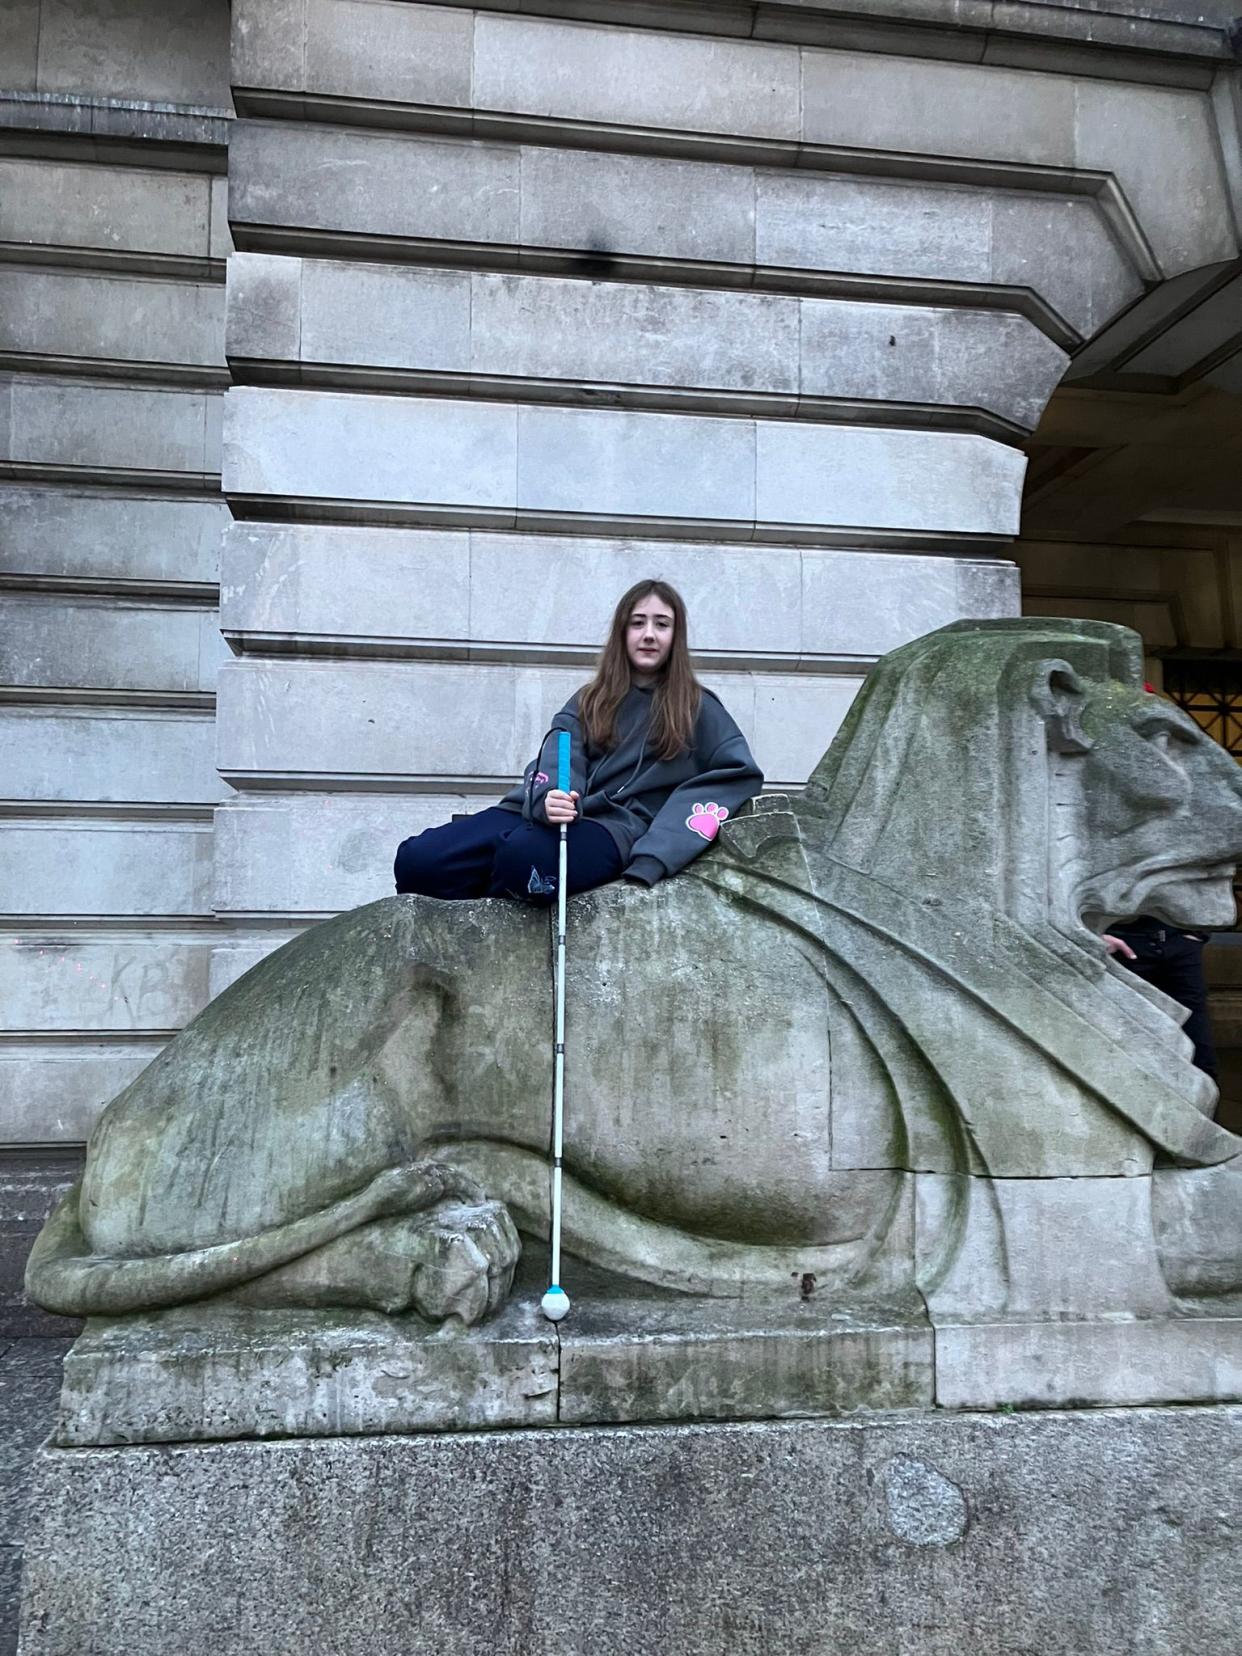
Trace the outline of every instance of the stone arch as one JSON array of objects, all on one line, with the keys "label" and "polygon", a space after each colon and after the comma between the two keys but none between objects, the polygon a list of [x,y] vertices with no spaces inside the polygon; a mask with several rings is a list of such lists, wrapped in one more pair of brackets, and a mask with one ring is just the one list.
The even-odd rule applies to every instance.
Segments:
[{"label": "stone arch", "polygon": [[[1174,696],[1242,761],[1242,724],[1228,709],[1242,710],[1242,490],[1235,456],[1242,451],[1242,259],[1233,258],[1183,271],[1152,288],[1084,346],[1053,395],[1030,442],[1022,530],[1013,550],[1021,575],[1024,613],[1123,622],[1143,636],[1148,681]],[[1242,1044],[1234,1004],[1242,975],[1242,937],[1235,933],[1210,947],[1206,956],[1222,1086],[1221,1120],[1235,1128],[1242,1119]]]}]

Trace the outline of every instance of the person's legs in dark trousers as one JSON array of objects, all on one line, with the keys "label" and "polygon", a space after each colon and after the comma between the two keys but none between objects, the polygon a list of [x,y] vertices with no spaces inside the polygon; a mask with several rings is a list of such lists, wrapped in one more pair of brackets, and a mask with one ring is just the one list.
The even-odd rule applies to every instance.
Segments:
[{"label": "person's legs in dark trousers", "polygon": [[1217,1080],[1217,1068],[1209,1020],[1207,990],[1203,964],[1204,942],[1195,936],[1145,917],[1131,926],[1109,928],[1111,934],[1122,938],[1135,953],[1136,959],[1121,964],[1187,1008],[1189,1015],[1183,1027],[1194,1046],[1194,1063],[1213,1079]]},{"label": "person's legs in dark trousers", "polygon": [[[415,893],[445,900],[460,900],[486,896],[518,898],[543,906],[555,900],[559,861],[559,831],[541,824],[528,823],[515,813],[497,807],[433,828],[404,841],[398,850],[394,867],[397,893]],[[619,877],[622,872],[622,857],[608,831],[595,822],[577,821],[568,828],[568,894],[592,889]]]},{"label": "person's legs in dark trousers", "polygon": [[445,900],[462,900],[488,895],[496,849],[502,837],[523,824],[520,815],[495,807],[424,831],[401,842],[393,865],[397,892],[425,895]]},{"label": "person's legs in dark trousers", "polygon": [[1217,1080],[1217,1068],[1209,1019],[1207,990],[1203,962],[1204,941],[1179,930],[1167,930],[1162,975],[1154,981],[1157,986],[1188,1009],[1189,1014],[1183,1029],[1194,1045],[1196,1065]]},{"label": "person's legs in dark trousers", "polygon": [[[556,900],[560,838],[558,829],[517,819],[517,827],[498,843],[488,895],[518,897],[544,907]],[[608,830],[592,820],[579,820],[568,826],[567,891],[569,895],[590,890],[618,878],[623,871],[622,856]]]}]

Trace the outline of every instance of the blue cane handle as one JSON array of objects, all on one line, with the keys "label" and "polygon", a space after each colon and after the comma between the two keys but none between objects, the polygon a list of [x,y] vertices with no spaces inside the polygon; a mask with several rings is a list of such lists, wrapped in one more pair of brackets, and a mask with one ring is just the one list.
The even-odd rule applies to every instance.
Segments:
[{"label": "blue cane handle", "polygon": [[571,784],[571,738],[569,732],[558,732],[558,773],[557,788],[563,792],[569,792]]}]

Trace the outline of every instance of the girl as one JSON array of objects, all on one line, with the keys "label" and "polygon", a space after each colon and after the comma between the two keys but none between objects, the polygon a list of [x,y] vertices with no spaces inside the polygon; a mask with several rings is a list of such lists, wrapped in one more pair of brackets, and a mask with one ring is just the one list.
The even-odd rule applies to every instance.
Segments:
[{"label": "girl", "polygon": [[[684,868],[715,837],[722,822],[759,791],[764,780],[741,733],[716,696],[698,683],[690,663],[684,601],[670,585],[650,579],[636,584],[619,601],[595,676],[556,716],[538,757],[527,767],[523,781],[494,807],[414,836],[400,844],[395,865],[397,890],[446,899],[507,896],[547,905],[556,896],[559,826],[568,823],[568,892],[587,891],[621,877],[647,888]],[[572,779],[568,793],[552,787],[559,730],[571,733]]]}]

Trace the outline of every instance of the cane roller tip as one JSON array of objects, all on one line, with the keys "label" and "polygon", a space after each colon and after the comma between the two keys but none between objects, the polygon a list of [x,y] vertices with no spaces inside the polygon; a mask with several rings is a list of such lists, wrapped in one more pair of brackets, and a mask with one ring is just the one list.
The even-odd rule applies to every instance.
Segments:
[{"label": "cane roller tip", "polygon": [[561,1321],[570,1310],[571,1302],[568,1295],[558,1285],[551,1285],[540,1302],[542,1312],[547,1319],[555,1323]]}]

